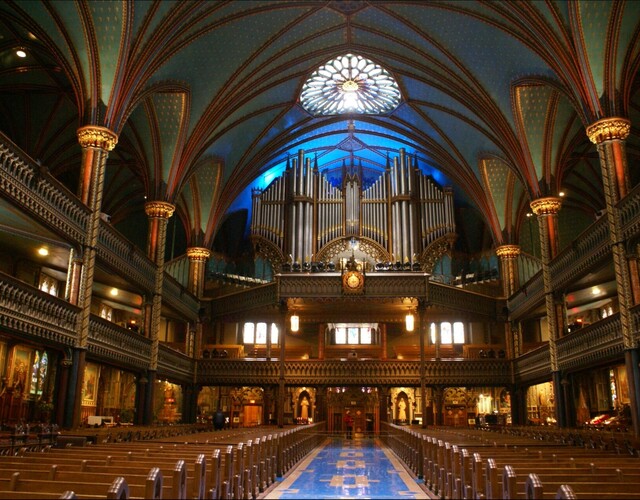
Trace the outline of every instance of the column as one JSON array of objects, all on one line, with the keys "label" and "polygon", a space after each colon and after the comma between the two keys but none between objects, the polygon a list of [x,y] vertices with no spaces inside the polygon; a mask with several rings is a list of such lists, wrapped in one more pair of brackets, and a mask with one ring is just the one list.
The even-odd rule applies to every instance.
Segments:
[{"label": "column", "polygon": [[280,305],[280,336],[279,373],[279,378],[278,401],[277,407],[278,411],[277,420],[277,424],[279,428],[284,427],[284,416],[285,394],[285,342],[286,332],[288,328],[287,322],[288,312],[286,301],[283,301]]},{"label": "column", "polygon": [[496,254],[499,258],[501,269],[501,275],[503,291],[506,298],[510,297],[518,288],[518,278],[517,259],[520,254],[520,247],[517,245],[503,245],[496,248]]},{"label": "column", "polygon": [[[100,224],[100,218],[106,163],[109,152],[116,146],[118,138],[115,133],[104,127],[90,125],[78,129],[77,136],[82,152],[81,176],[79,186],[79,198],[89,208],[90,212],[85,238],[82,244],[82,263],[75,262],[73,272],[75,278],[79,275],[79,279],[73,282],[73,289],[69,289],[69,297],[77,297],[77,304],[81,310],[76,328],[78,335],[74,348],[77,352],[73,359],[77,364],[73,371],[75,375],[71,380],[76,386],[70,391],[74,400],[72,414],[64,420],[74,428],[80,425],[82,390],[84,382],[84,369],[86,361],[86,351],[88,343],[91,308],[92,287],[94,279],[96,251]],[[76,267],[80,265],[81,270]]]},{"label": "column", "polygon": [[386,323],[379,324],[380,331],[381,353],[381,360],[388,360],[388,354],[387,349],[388,351],[387,338],[387,327]]},{"label": "column", "polygon": [[147,247],[147,255],[156,265],[154,288],[151,306],[151,319],[148,323],[150,330],[148,335],[152,342],[151,347],[151,357],[149,365],[148,383],[146,393],[144,414],[142,418],[145,425],[150,425],[153,420],[153,405],[158,358],[159,340],[159,329],[161,310],[163,280],[164,276],[164,267],[166,232],[168,220],[173,214],[175,210],[175,206],[169,203],[161,201],[152,201],[145,204],[145,211],[149,219],[149,229]]},{"label": "column", "polygon": [[419,300],[418,306],[419,324],[419,338],[420,352],[420,378],[421,402],[421,408],[420,408],[422,417],[421,422],[421,428],[426,429],[427,425],[426,418],[426,398],[424,397],[426,393],[426,377],[425,354],[425,338],[428,334],[427,311],[427,307],[428,305],[426,300]]},{"label": "column", "polygon": [[205,277],[206,263],[211,254],[209,249],[201,247],[189,247],[186,252],[189,262],[188,288],[191,293],[200,299],[203,295]]},{"label": "column", "polygon": [[[189,291],[199,299],[203,297],[206,267],[206,263],[211,254],[207,248],[197,247],[189,247],[186,251],[189,262],[189,268],[188,287]],[[198,320],[195,326],[195,334],[193,354],[195,358],[201,356],[202,336],[203,328],[202,321]],[[267,335],[268,339],[270,336],[270,331]]]},{"label": "column", "polygon": [[325,354],[325,340],[327,325],[320,323],[318,326],[318,360],[324,360]]},{"label": "column", "polygon": [[[625,362],[629,387],[631,413],[635,437],[640,435],[640,412],[639,403],[640,379],[638,347],[634,334],[630,309],[635,305],[632,284],[637,282],[637,270],[635,261],[626,261],[625,244],[622,231],[622,223],[617,206],[618,202],[626,196],[629,190],[628,166],[625,142],[630,133],[631,125],[629,120],[617,116],[600,120],[587,127],[586,132],[591,142],[596,144],[600,160],[605,198],[609,230],[618,297],[622,339],[625,353]],[[633,274],[636,279],[632,279]]]},{"label": "column", "polygon": [[549,343],[550,365],[556,400],[555,417],[560,427],[564,427],[564,403],[560,383],[560,376],[557,353],[557,341],[559,337],[556,303],[552,286],[550,267],[551,260],[557,255],[558,247],[557,222],[557,214],[561,207],[561,199],[556,197],[546,197],[535,200],[530,203],[533,212],[538,218],[541,251],[541,255],[546,312],[549,332]]},{"label": "column", "polygon": [[443,412],[444,392],[444,388],[440,386],[433,387],[435,419],[434,417],[435,425],[442,426],[444,423]]}]

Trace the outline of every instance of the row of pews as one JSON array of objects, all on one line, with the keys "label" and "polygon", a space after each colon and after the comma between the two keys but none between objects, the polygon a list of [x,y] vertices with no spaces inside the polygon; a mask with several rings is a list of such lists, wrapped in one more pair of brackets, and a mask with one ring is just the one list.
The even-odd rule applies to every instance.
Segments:
[{"label": "row of pews", "polygon": [[479,429],[445,428],[416,429],[389,424],[383,436],[385,442],[414,474],[423,479],[426,487],[439,498],[454,499],[621,499],[640,499],[640,460],[637,453],[631,453],[626,449],[592,446],[588,441],[581,448],[568,442],[514,434],[488,433]]},{"label": "row of pews", "polygon": [[151,441],[132,441],[84,446],[46,447],[39,452],[23,448],[15,455],[0,456],[0,498],[23,499],[75,498],[92,499],[166,498],[177,499],[255,499],[315,447],[323,437],[323,423],[282,429],[268,428],[235,429],[183,437],[179,440],[166,437]]}]

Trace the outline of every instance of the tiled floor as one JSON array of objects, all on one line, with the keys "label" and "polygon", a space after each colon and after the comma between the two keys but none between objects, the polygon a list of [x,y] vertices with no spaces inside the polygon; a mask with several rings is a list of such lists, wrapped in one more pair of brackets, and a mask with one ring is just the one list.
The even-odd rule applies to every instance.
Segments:
[{"label": "tiled floor", "polygon": [[333,438],[327,440],[324,444],[309,455],[274,488],[268,492],[265,498],[270,499],[342,499],[354,497],[376,499],[426,499],[431,498],[416,479],[411,475],[394,455],[377,440],[364,438],[351,440]]}]

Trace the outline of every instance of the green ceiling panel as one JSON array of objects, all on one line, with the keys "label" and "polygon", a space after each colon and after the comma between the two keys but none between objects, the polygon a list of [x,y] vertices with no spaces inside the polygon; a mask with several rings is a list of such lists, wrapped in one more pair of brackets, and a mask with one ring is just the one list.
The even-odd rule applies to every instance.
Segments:
[{"label": "green ceiling panel", "polygon": [[483,183],[493,202],[494,208],[500,224],[500,228],[504,230],[506,223],[506,212],[508,208],[506,205],[506,197],[509,169],[507,165],[502,160],[496,159],[486,159],[481,162],[484,172]]},{"label": "green ceiling panel", "polygon": [[528,153],[530,159],[535,168],[538,180],[544,176],[545,160],[543,149],[547,146],[545,143],[545,133],[552,90],[548,87],[537,85],[531,85],[529,86],[519,86],[516,90],[516,114],[525,137],[526,143],[522,145]]},{"label": "green ceiling panel", "polygon": [[[174,186],[177,182],[173,177],[176,174],[171,170],[178,165],[174,165],[181,152],[179,149],[182,145],[180,143],[182,133],[185,126],[186,111],[186,95],[178,93],[155,94],[152,99],[154,104],[155,116],[159,123],[161,132],[159,148],[161,152],[161,160],[162,180],[167,183],[172,182]],[[169,186],[172,191],[173,186]]]},{"label": "green ceiling panel", "polygon": [[96,36],[97,49],[99,53],[101,88],[101,93],[100,98],[103,103],[109,103],[114,82],[116,69],[118,62],[120,50],[121,34],[123,29],[122,10],[122,2],[112,1],[110,2],[88,2],[88,6],[92,14]]}]

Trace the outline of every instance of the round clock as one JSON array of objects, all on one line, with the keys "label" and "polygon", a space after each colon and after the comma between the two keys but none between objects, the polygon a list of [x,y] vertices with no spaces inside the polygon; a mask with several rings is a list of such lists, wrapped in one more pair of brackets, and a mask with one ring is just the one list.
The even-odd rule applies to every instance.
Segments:
[{"label": "round clock", "polygon": [[351,292],[356,291],[360,291],[363,286],[364,278],[360,272],[354,271],[348,271],[344,276],[343,282],[345,290]]}]

